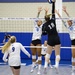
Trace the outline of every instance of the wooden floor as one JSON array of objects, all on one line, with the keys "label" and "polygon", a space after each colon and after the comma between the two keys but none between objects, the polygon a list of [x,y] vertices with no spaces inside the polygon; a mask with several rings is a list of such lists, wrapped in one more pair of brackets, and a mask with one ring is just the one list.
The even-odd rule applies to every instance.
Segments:
[{"label": "wooden floor", "polygon": [[[44,69],[42,65],[41,71],[41,75],[71,75],[71,66],[69,65],[60,65],[59,68],[59,73],[57,74],[55,69],[53,68],[52,70],[49,66],[47,69],[47,74],[44,74]],[[25,66],[27,65],[21,65],[21,68],[20,75],[37,75],[37,69],[35,68],[33,73],[30,73],[31,67],[31,65]],[[7,64],[3,64],[1,65],[0,63],[0,75],[12,75],[12,73],[10,68]]]}]

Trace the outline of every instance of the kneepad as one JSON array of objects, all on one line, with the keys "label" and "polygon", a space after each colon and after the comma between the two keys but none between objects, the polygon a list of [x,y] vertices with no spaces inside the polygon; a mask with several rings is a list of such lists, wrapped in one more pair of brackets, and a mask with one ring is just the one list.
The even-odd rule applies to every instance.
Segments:
[{"label": "kneepad", "polygon": [[47,53],[45,56],[46,58],[50,58],[50,54]]},{"label": "kneepad", "polygon": [[41,55],[39,58],[38,56],[38,61],[41,61],[42,59]]},{"label": "kneepad", "polygon": [[59,59],[60,61],[60,55],[56,55],[56,59]]},{"label": "kneepad", "polygon": [[32,59],[36,59],[36,55],[32,55]]},{"label": "kneepad", "polygon": [[75,58],[72,57],[72,62],[75,62]]}]

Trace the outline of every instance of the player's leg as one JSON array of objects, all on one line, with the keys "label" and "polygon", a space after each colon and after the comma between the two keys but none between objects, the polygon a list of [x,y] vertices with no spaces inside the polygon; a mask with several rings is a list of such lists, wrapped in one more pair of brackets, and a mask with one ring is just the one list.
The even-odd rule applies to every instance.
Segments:
[{"label": "player's leg", "polygon": [[10,67],[12,71],[12,75],[14,75],[14,69],[11,65]]},{"label": "player's leg", "polygon": [[[74,74],[75,68],[75,48],[72,48],[72,75],[74,75],[75,73]],[[72,47],[75,47],[75,45],[72,45]]]},{"label": "player's leg", "polygon": [[48,66],[50,58],[52,51],[52,46],[48,45],[47,46],[47,52],[45,56],[45,59],[44,70],[45,75],[47,72],[47,70],[46,70]]},{"label": "player's leg", "polygon": [[45,61],[44,68],[47,68],[48,66],[48,65],[50,58],[52,51],[52,46],[47,45],[47,52],[45,56]]},{"label": "player's leg", "polygon": [[[31,48],[32,58],[32,63],[31,68],[31,72],[33,72],[34,66],[35,68],[36,56],[36,48]],[[32,43],[31,46],[34,46]]]},{"label": "player's leg", "polygon": [[60,43],[59,45],[55,45],[55,57],[56,55],[55,62],[55,67],[58,68],[59,67],[60,57]]},{"label": "player's leg", "polygon": [[[46,54],[47,48],[46,49],[42,49],[41,53],[42,55],[43,57],[44,55],[44,59]],[[48,64],[50,68],[53,68],[51,64],[50,58]]]},{"label": "player's leg", "polygon": [[49,61],[49,66],[52,70],[53,67],[50,60]]},{"label": "player's leg", "polygon": [[[42,60],[41,49],[42,48],[37,48],[37,52],[38,58],[38,70],[37,74],[40,74],[41,66]],[[36,45],[39,46],[41,46],[41,44]]]},{"label": "player's leg", "polygon": [[20,75],[20,66],[16,67],[14,67],[14,75]]},{"label": "player's leg", "polygon": [[20,66],[12,66],[10,67],[13,73],[12,75],[20,75]]}]

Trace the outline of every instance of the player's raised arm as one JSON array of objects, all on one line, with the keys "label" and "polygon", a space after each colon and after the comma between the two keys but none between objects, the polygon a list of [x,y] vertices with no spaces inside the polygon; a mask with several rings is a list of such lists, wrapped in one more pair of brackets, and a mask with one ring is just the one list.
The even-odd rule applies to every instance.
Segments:
[{"label": "player's raised arm", "polygon": [[37,18],[39,18],[40,12],[43,10],[42,7],[38,7],[38,11]]},{"label": "player's raised arm", "polygon": [[66,6],[63,6],[63,9],[62,9],[66,14],[69,18],[70,16],[66,9]]},{"label": "player's raised arm", "polygon": [[62,18],[58,11],[56,9],[55,12],[59,17],[62,21],[65,26],[66,26],[65,23],[65,22]]},{"label": "player's raised arm", "polygon": [[45,12],[45,16],[48,14],[49,8],[46,7],[44,8]]},{"label": "player's raised arm", "polygon": [[55,19],[55,2],[52,2],[52,18]]}]

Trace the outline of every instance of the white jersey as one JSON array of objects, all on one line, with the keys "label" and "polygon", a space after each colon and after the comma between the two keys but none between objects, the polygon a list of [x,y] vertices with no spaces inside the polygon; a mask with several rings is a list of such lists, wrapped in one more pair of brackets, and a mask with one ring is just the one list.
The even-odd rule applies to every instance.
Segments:
[{"label": "white jersey", "polygon": [[72,22],[72,25],[70,27],[65,21],[64,24],[68,30],[70,35],[71,40],[75,39],[75,18]]},{"label": "white jersey", "polygon": [[38,26],[36,21],[38,20],[35,20],[33,31],[32,40],[41,39],[42,31],[42,25],[40,26]]},{"label": "white jersey", "polygon": [[[47,46],[44,46],[44,43],[42,46],[41,54],[44,55],[46,54],[47,50]],[[53,46],[52,51],[54,51],[54,47]]]},{"label": "white jersey", "polygon": [[47,50],[47,46],[43,46],[45,45],[43,43],[42,48],[41,54],[44,55],[45,55]]},{"label": "white jersey", "polygon": [[16,42],[12,44],[11,45],[8,49],[4,54],[3,59],[5,61],[7,61],[7,55],[8,57],[8,64],[11,66],[20,66],[21,64],[20,53],[21,49],[27,56],[31,56],[30,55],[26,50],[21,43]]}]

